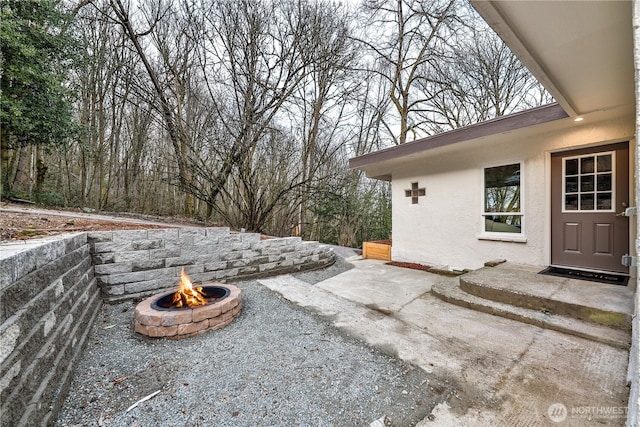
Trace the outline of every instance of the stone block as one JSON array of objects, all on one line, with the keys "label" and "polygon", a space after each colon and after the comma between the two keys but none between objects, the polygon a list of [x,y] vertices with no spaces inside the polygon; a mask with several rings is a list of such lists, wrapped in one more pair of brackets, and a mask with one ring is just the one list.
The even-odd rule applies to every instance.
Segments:
[{"label": "stone block", "polygon": [[165,265],[165,259],[150,259],[152,260],[140,261],[135,261],[131,263],[131,271],[142,271],[151,270],[164,269]]},{"label": "stone block", "polygon": [[95,275],[108,275],[122,273],[132,272],[132,263],[128,262],[123,262],[119,263],[103,264],[95,265]]},{"label": "stone block", "polygon": [[277,263],[279,267],[289,267],[294,265],[293,260],[289,259],[285,259],[287,260],[278,261]]},{"label": "stone block", "polygon": [[276,247],[267,247],[260,249],[260,251],[262,255],[271,256],[278,256],[282,254],[281,249],[282,248]]},{"label": "stone block", "polygon": [[202,228],[198,227],[184,227],[179,229],[179,236],[181,237],[192,236],[200,236],[202,237],[207,236],[207,229],[203,227]]},{"label": "stone block", "polygon": [[242,258],[242,253],[244,252],[239,251],[235,252],[231,251],[233,252],[223,253],[220,258],[226,261],[237,260]]},{"label": "stone block", "polygon": [[14,282],[16,277],[13,257],[0,259],[0,291]]},{"label": "stone block", "polygon": [[252,250],[246,250],[242,251],[242,258],[247,259],[251,258],[255,258],[261,256],[261,252],[260,251]]},{"label": "stone block", "polygon": [[124,294],[130,294],[152,290],[161,290],[167,288],[167,284],[166,280],[158,279],[148,280],[138,282],[128,283],[124,284]]},{"label": "stone block", "polygon": [[244,267],[250,264],[250,260],[244,259],[238,259],[236,260],[232,260],[228,261],[228,267],[231,268],[240,267]]},{"label": "stone block", "polygon": [[164,240],[160,239],[156,239],[152,240],[146,239],[148,240],[141,240],[132,242],[132,246],[133,250],[141,250],[156,249],[160,249],[164,248]]},{"label": "stone block", "polygon": [[19,339],[22,335],[20,322],[18,322],[19,316],[13,316],[0,326],[0,364],[4,362],[14,350],[19,342]]},{"label": "stone block", "polygon": [[179,237],[179,229],[149,229],[148,232],[148,239],[159,239],[177,241]]},{"label": "stone block", "polygon": [[210,282],[214,280],[217,274],[213,271],[209,271],[211,272],[197,273],[190,275],[191,279],[194,284],[198,284],[208,282]]},{"label": "stone block", "polygon": [[202,254],[198,255],[196,259],[196,263],[201,264],[211,263],[218,262],[220,261],[219,254],[215,253],[211,254]]},{"label": "stone block", "polygon": [[230,229],[227,227],[207,227],[206,230],[205,228],[207,237],[216,238],[222,238],[228,236],[230,233]]},{"label": "stone block", "polygon": [[165,267],[184,266],[191,265],[195,264],[196,260],[195,258],[189,257],[184,257],[180,256],[182,257],[174,257],[166,258],[165,261]]},{"label": "stone block", "polygon": [[115,262],[115,254],[113,253],[102,253],[100,254],[92,254],[92,258],[94,266],[95,265],[106,264]]},{"label": "stone block", "polygon": [[119,262],[138,262],[150,260],[150,250],[139,250],[141,251],[117,252],[114,255],[114,262],[118,263]]},{"label": "stone block", "polygon": [[87,235],[87,239],[88,243],[106,242],[114,240],[113,239],[113,232],[109,231],[105,231],[101,232],[88,232]]},{"label": "stone block", "polygon": [[30,250],[20,252],[16,253],[13,257],[14,269],[14,280],[19,280],[19,279],[36,270],[37,267],[36,254],[34,251]]},{"label": "stone block", "polygon": [[268,256],[258,256],[260,257],[253,258],[249,260],[249,265],[258,265],[265,264],[271,262],[275,262],[270,260],[272,258]]},{"label": "stone block", "polygon": [[215,245],[204,245],[198,244],[196,245],[182,248],[180,256],[186,258],[190,258],[194,260],[194,262],[199,259],[202,255],[211,253],[215,252]]},{"label": "stone block", "polygon": [[163,268],[152,270],[145,270],[145,280],[163,279],[167,282],[167,286],[177,286],[179,281],[180,273],[180,269],[177,267],[172,267],[168,268]]},{"label": "stone block", "polygon": [[212,271],[216,271],[225,269],[229,266],[227,261],[217,261],[215,262],[210,262],[204,263],[204,270],[205,272]]},{"label": "stone block", "polygon": [[87,235],[88,234],[85,232],[74,234],[64,239],[65,245],[65,253],[71,253],[79,248],[88,244]]},{"label": "stone block", "polygon": [[119,253],[133,250],[132,241],[115,241],[115,240],[111,242],[98,242],[93,244],[93,248],[92,252],[95,254],[106,253],[104,252],[113,253]]},{"label": "stone block", "polygon": [[198,322],[219,316],[221,313],[221,304],[210,304],[193,310],[193,321]]},{"label": "stone block", "polygon": [[258,272],[259,270],[258,266],[246,266],[244,267],[240,267],[238,270],[238,276],[242,276],[252,274]]},{"label": "stone block", "polygon": [[183,246],[191,246],[206,239],[206,229],[202,228],[196,228],[191,227],[187,228],[181,228],[179,231],[179,241]]},{"label": "stone block", "polygon": [[39,268],[57,259],[62,256],[66,253],[66,245],[65,240],[58,240],[44,244],[33,249],[35,253],[36,259],[36,268]]},{"label": "stone block", "polygon": [[233,243],[231,243],[231,250],[236,251],[245,251],[251,249],[253,243],[250,241],[245,241],[241,240],[241,241]]},{"label": "stone block", "polygon": [[[22,362],[21,360],[18,360],[11,364],[11,365],[7,370],[5,374],[0,378],[0,394],[4,394],[3,395],[9,391],[12,383],[14,383],[16,378],[19,378],[20,372],[21,372]],[[4,399],[1,400],[4,401]]]},{"label": "stone block", "polygon": [[218,280],[230,277],[234,277],[238,275],[240,269],[236,268],[231,268],[233,269],[220,270],[215,272],[215,279]]},{"label": "stone block", "polygon": [[204,271],[204,265],[200,264],[201,265],[195,265],[185,266],[184,269],[185,273],[188,275],[196,274],[205,272]]},{"label": "stone block", "polygon": [[146,240],[148,237],[148,230],[119,230],[113,232],[113,239],[114,243],[121,242],[126,242],[130,243],[137,240]]},{"label": "stone block", "polygon": [[165,315],[160,317],[160,326],[175,326],[192,322],[193,318],[193,309],[186,309],[184,310],[178,310],[171,312],[170,316]]},{"label": "stone block", "polygon": [[181,256],[181,250],[179,247],[173,248],[167,248],[167,243],[165,240],[165,249],[153,249],[149,250],[149,259],[157,259],[172,258],[176,258]]},{"label": "stone block", "polygon": [[206,319],[201,321],[187,324],[178,325],[177,335],[189,335],[208,328],[210,320]]},{"label": "stone block", "polygon": [[242,241],[242,237],[240,233],[232,233],[225,237],[222,241],[225,243],[231,244],[238,243]]},{"label": "stone block", "polygon": [[142,271],[137,271],[139,272],[134,272],[117,274],[113,274],[106,276],[101,276],[100,279],[102,282],[108,285],[113,285],[124,284],[146,280],[145,279],[146,272]]},{"label": "stone block", "polygon": [[258,233],[240,233],[240,234],[242,241],[253,243],[259,242],[261,239],[261,235]]},{"label": "stone block", "polygon": [[259,266],[259,270],[260,272],[264,272],[272,270],[280,266],[278,262],[271,262],[273,263],[262,264]]},{"label": "stone block", "polygon": [[125,294],[125,285],[112,285],[114,286],[107,285],[103,285],[105,286],[100,286],[102,293],[105,297],[119,296]]}]

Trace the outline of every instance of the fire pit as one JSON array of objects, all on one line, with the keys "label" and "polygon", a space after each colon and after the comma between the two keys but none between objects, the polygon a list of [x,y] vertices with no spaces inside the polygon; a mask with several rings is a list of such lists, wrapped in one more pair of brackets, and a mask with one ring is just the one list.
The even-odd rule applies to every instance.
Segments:
[{"label": "fire pit", "polygon": [[159,295],[155,295],[139,303],[135,310],[135,317],[134,328],[136,332],[147,337],[158,338],[182,339],[225,327],[233,321],[239,314],[242,306],[240,289],[232,285],[213,284],[194,287],[183,269],[181,273],[181,281],[177,291],[170,291]]}]

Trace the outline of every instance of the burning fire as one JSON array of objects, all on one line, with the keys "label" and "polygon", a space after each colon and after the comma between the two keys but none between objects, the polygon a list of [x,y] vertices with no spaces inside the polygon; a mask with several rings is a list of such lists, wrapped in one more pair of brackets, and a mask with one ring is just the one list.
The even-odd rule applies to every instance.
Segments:
[{"label": "burning fire", "polygon": [[202,287],[194,287],[188,275],[186,275],[183,267],[180,274],[181,278],[177,292],[174,295],[171,304],[173,306],[179,308],[187,306],[198,306],[207,304],[208,302],[202,289]]}]

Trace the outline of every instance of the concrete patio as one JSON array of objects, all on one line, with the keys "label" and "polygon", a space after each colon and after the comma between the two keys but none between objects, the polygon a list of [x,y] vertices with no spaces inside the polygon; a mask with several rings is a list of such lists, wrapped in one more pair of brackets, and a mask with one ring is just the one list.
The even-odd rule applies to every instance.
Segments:
[{"label": "concrete patio", "polygon": [[[314,285],[289,275],[260,280],[262,284],[281,294],[287,299],[331,319],[334,325],[378,348],[420,367],[442,380],[451,384],[454,391],[445,404],[439,405],[419,426],[552,425],[574,426],[597,425],[624,425],[629,391],[626,378],[629,353],[625,348],[594,341],[445,302],[432,294],[432,288],[456,288],[458,279],[415,270],[390,266],[381,261],[350,258],[355,268]],[[559,295],[564,299],[574,285],[565,279],[544,276],[542,280],[551,290],[547,296]],[[611,292],[620,294],[612,310],[627,314],[632,308],[632,291],[619,287]],[[584,296],[585,305],[598,304],[606,299]],[[493,273],[498,277],[506,275],[506,266],[496,268]],[[629,339],[631,332],[624,328],[615,333]],[[605,334],[613,328],[600,329]],[[523,268],[523,274],[533,273]],[[610,297],[605,304],[612,304]]]}]

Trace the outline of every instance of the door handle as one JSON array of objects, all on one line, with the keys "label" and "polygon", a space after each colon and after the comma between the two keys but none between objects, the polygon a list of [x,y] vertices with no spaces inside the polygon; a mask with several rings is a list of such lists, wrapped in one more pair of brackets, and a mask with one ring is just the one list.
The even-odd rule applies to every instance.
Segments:
[{"label": "door handle", "polygon": [[616,217],[620,217],[623,216],[627,217],[631,216],[636,215],[637,211],[636,207],[627,207],[625,210],[619,213],[615,214]]}]

